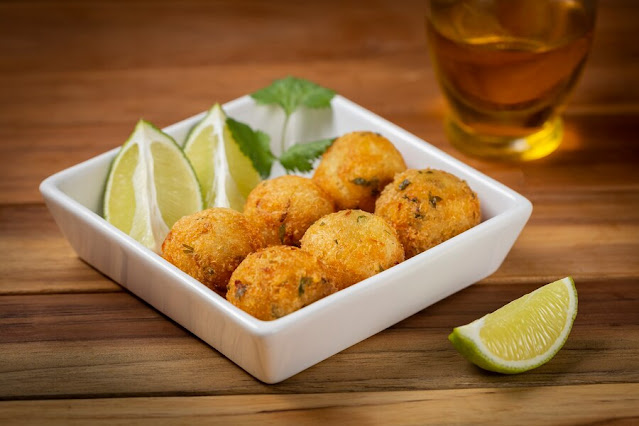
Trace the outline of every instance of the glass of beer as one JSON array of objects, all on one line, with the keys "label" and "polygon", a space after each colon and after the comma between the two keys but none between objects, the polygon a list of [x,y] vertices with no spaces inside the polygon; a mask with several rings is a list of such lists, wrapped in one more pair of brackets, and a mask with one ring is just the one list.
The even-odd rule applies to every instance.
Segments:
[{"label": "glass of beer", "polygon": [[548,155],[559,146],[564,132],[560,113],[584,66],[592,41],[597,0],[428,0],[426,22],[429,49],[436,75],[449,106],[445,124],[447,136],[455,147],[466,154],[485,158],[507,160],[532,160]]}]

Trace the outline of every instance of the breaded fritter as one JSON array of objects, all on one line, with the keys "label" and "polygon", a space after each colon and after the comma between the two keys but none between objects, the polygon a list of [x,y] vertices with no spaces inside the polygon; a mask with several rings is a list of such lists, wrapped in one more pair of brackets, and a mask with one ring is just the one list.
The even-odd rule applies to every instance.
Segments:
[{"label": "breaded fritter", "polygon": [[334,284],[325,267],[316,257],[296,247],[288,246],[272,246],[247,256],[231,276],[228,286],[227,300],[241,309],[259,319],[267,321],[277,319],[312,303],[336,291]]},{"label": "breaded fritter", "polygon": [[392,180],[395,174],[404,171],[406,167],[404,160],[399,152],[388,139],[379,134],[371,132],[351,132],[336,139],[323,156],[314,174],[313,179],[335,202],[338,210],[347,209],[360,209],[373,213],[375,206],[375,201],[384,187]]},{"label": "breaded fritter", "polygon": [[177,267],[198,280],[222,296],[226,294],[227,283],[233,271],[247,255],[265,246],[260,233],[252,227],[242,213],[226,208],[211,208],[181,218],[173,226],[162,245],[162,256]]},{"label": "breaded fritter", "polygon": [[301,242],[302,249],[312,253],[328,266],[334,276],[338,288],[342,289],[374,275],[399,263],[404,260],[404,251],[395,230],[383,219],[370,213],[360,210],[343,210],[324,217],[320,219],[308,229]]},{"label": "breaded fritter", "polygon": [[317,185],[309,178],[291,175],[287,175],[263,181],[248,195],[243,212],[251,224],[261,232],[268,246],[281,244],[299,246],[300,240],[310,225],[323,216],[335,211],[334,204],[331,198]]},{"label": "breaded fritter", "polygon": [[480,203],[478,198],[466,182],[447,172],[432,169],[418,170],[411,169],[397,175],[391,184],[385,188],[376,203],[375,213],[388,221],[395,228],[404,247],[406,258],[412,257],[480,223]]}]

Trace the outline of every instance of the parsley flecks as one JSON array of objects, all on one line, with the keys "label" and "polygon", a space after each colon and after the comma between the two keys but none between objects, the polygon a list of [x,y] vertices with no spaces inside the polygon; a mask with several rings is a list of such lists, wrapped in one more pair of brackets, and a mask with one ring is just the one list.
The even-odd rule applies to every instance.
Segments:
[{"label": "parsley flecks", "polygon": [[193,247],[186,244],[182,244],[184,254],[192,254],[194,252],[194,248]]},{"label": "parsley flecks", "polygon": [[259,104],[267,105],[272,104],[276,104],[282,107],[286,115],[289,116],[300,106],[305,106],[309,108],[326,108],[331,106],[331,101],[335,94],[333,90],[327,89],[312,82],[304,79],[289,76],[282,79],[276,80],[270,85],[251,94],[251,97]]},{"label": "parsley flecks", "polygon": [[307,276],[304,276],[300,278],[300,280],[298,288],[298,293],[300,297],[304,294],[305,291],[305,287],[312,283],[312,278]]},{"label": "parsley flecks", "polygon": [[419,201],[419,199],[415,197],[412,198],[406,195],[403,195],[402,198],[414,203],[418,203]]},{"label": "parsley flecks", "polygon": [[366,179],[361,177],[357,177],[353,179],[350,182],[356,185],[369,187],[367,186],[378,186],[379,182],[379,178],[373,178],[369,180]]},{"label": "parsley flecks", "polygon": [[432,207],[435,208],[437,207],[437,203],[443,200],[442,199],[442,198],[438,196],[429,194],[429,202]]},{"label": "parsley flecks", "polygon": [[243,296],[246,291],[247,287],[247,285],[236,279],[235,284],[235,297],[240,298]]},{"label": "parsley flecks", "polygon": [[280,309],[277,305],[271,305],[271,314],[275,319],[280,318],[283,316]]},{"label": "parsley flecks", "polygon": [[363,215],[361,215],[357,217],[357,223],[360,223],[366,220],[367,218],[367,216]]},{"label": "parsley flecks", "polygon": [[282,223],[279,228],[278,231],[278,235],[281,243],[284,244],[284,241],[286,229],[285,223]]},{"label": "parsley flecks", "polygon": [[289,148],[280,156],[279,161],[284,168],[289,171],[295,171],[306,172],[312,170],[313,165],[312,162],[323,154],[333,142],[336,138],[331,138],[305,143],[297,143]]},{"label": "parsley flecks", "polygon": [[409,179],[405,179],[398,185],[399,190],[403,190],[411,184],[411,181],[407,180]]},{"label": "parsley flecks", "polygon": [[355,178],[354,179],[350,181],[356,185],[369,186],[370,184],[370,182],[363,178],[359,177]]},{"label": "parsley flecks", "polygon": [[269,177],[273,162],[276,158],[270,150],[270,137],[265,133],[259,130],[255,131],[248,125],[240,122],[228,117],[226,123],[234,139],[238,145],[242,153],[250,159],[256,171],[265,179]]}]

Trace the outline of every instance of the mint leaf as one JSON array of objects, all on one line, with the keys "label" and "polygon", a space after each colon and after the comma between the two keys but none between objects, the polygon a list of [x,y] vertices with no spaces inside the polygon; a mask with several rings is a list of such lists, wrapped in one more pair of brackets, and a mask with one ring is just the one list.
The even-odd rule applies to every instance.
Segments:
[{"label": "mint leaf", "polygon": [[275,158],[270,149],[270,137],[265,133],[259,130],[255,131],[248,125],[240,122],[228,117],[226,123],[231,133],[233,138],[237,143],[240,149],[251,161],[255,169],[264,180],[269,177],[272,165]]},{"label": "mint leaf", "polygon": [[298,143],[292,146],[288,149],[280,156],[279,161],[284,168],[289,171],[293,171],[297,170],[302,172],[306,172],[312,170],[312,162],[324,153],[333,142],[335,138],[324,139],[308,143]]},{"label": "mint leaf", "polygon": [[280,105],[284,110],[288,117],[299,107],[303,105],[309,108],[320,108],[331,107],[330,103],[336,92],[304,79],[289,76],[283,79],[276,80],[269,86],[255,92],[251,96],[257,103],[265,105],[274,104]]}]

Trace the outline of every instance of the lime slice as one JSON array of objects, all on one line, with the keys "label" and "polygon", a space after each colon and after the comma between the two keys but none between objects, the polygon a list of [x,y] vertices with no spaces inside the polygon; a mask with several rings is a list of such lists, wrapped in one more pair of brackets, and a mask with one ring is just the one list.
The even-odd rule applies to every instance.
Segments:
[{"label": "lime slice", "polygon": [[229,207],[239,211],[243,210],[244,204],[249,193],[260,181],[260,175],[254,168],[250,159],[240,151],[238,144],[233,138],[226,124],[226,116],[218,103],[212,107],[204,118],[190,132],[184,145],[184,152],[192,163],[201,185],[204,201],[206,207]]},{"label": "lime slice", "polygon": [[155,252],[160,253],[162,243],[172,225],[181,217],[203,209],[201,190],[195,174],[191,165],[180,148],[171,137],[147,122],[139,121],[130,137],[120,150],[113,162],[107,180],[104,198],[104,217],[109,222]]},{"label": "lime slice", "polygon": [[460,353],[470,361],[480,367],[492,371],[511,374],[527,371],[546,363],[559,351],[566,341],[577,313],[577,292],[572,278],[568,277],[544,286],[467,325],[455,328],[448,338]]}]

